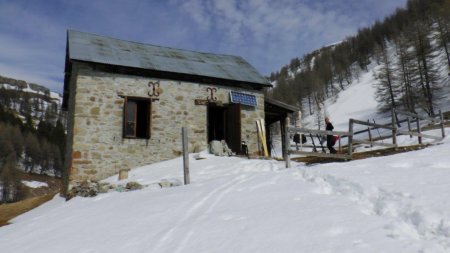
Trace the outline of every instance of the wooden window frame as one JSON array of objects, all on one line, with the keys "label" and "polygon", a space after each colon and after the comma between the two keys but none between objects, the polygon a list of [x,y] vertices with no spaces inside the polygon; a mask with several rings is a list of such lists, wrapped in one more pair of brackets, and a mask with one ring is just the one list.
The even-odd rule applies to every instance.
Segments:
[{"label": "wooden window frame", "polygon": [[[123,112],[123,127],[122,132],[123,138],[132,139],[151,139],[151,130],[152,106],[152,102],[151,98],[127,96],[126,96],[125,97]],[[127,134],[127,122],[129,122],[128,117],[128,107],[129,101],[135,101],[134,122],[134,135]],[[142,101],[147,105],[147,119],[143,118],[139,114],[139,101],[142,107]],[[139,124],[145,124],[145,133],[143,136],[142,134],[138,136],[138,132],[137,129]],[[142,123],[142,121],[146,121],[146,123]]]}]

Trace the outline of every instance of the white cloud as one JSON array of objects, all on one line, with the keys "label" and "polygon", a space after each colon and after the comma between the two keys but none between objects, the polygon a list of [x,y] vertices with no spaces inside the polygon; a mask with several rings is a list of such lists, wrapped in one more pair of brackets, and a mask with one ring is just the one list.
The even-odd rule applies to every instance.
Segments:
[{"label": "white cloud", "polygon": [[242,55],[267,75],[270,70],[260,66],[269,64],[275,72],[273,62],[277,62],[279,68],[283,64],[287,64],[291,58],[298,56],[298,52],[305,52],[342,39],[346,36],[355,32],[357,27],[354,25],[356,21],[351,16],[347,16],[337,13],[333,10],[327,10],[319,5],[314,6],[300,1],[289,1],[251,0],[247,1],[231,0],[195,0],[183,1],[179,0],[177,5],[192,17],[199,27],[219,34],[218,49],[229,53]]},{"label": "white cloud", "polygon": [[54,53],[58,51],[47,47],[40,43],[35,43],[17,39],[13,37],[2,35],[0,35],[0,64],[0,75],[24,80],[40,84],[50,88],[52,90],[60,92],[62,91],[62,79],[64,68],[64,52]]},{"label": "white cloud", "polygon": [[263,74],[268,74],[286,64],[292,59],[327,44],[335,42],[355,33],[359,27],[373,23],[373,15],[379,18],[392,12],[396,6],[403,4],[407,0],[344,0],[340,1],[330,0],[317,1],[313,0],[174,0],[164,1],[114,0],[108,1],[86,0],[71,1],[67,0],[50,1],[0,1],[0,74],[50,86],[56,91],[61,92],[62,88],[66,39],[66,29],[70,28],[133,41],[206,52],[240,55],[247,60]]},{"label": "white cloud", "polygon": [[64,69],[65,37],[64,28],[57,24],[53,24],[51,18],[46,16],[37,14],[21,5],[10,2],[0,2],[0,25],[0,44],[0,75],[10,77],[44,85],[52,90],[62,92],[62,81]]},{"label": "white cloud", "polygon": [[335,1],[331,0],[315,1],[283,0],[279,1],[267,0],[250,0],[246,1],[232,0],[174,0],[170,2],[190,15],[197,25],[208,32],[218,34],[218,44],[217,49],[228,53],[242,55],[260,70],[264,74],[276,70],[293,58],[325,45],[342,40],[346,37],[355,34],[358,28],[372,24],[369,13],[376,12],[377,18],[383,18],[382,15],[389,15],[395,7],[403,4],[407,0],[381,1],[370,0],[352,1]]},{"label": "white cloud", "polygon": [[[201,30],[206,30],[210,29],[211,24],[210,17],[209,15],[206,15],[208,6],[203,3],[203,1],[192,0],[182,1],[181,5],[183,9],[184,10],[195,20],[198,26]],[[177,5],[179,3],[173,2]]]}]

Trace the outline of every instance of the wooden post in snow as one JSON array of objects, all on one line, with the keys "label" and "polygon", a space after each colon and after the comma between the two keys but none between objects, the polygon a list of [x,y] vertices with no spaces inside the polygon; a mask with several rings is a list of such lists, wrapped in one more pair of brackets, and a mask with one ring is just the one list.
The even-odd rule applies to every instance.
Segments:
[{"label": "wooden post in snow", "polygon": [[[411,132],[412,132],[411,128],[411,124],[409,116],[407,118],[408,127],[408,131]],[[412,138],[412,136],[410,133],[410,138]]]},{"label": "wooden post in snow", "polygon": [[[420,135],[421,131],[420,122],[420,118],[417,116],[416,121],[417,127],[417,131]],[[419,144],[422,144],[422,135],[421,137],[419,134],[418,139]]]},{"label": "wooden post in snow", "polygon": [[396,139],[397,132],[397,124],[395,114],[395,110],[394,107],[391,111],[392,121],[392,132],[393,144],[396,145],[397,145],[397,137]]},{"label": "wooden post in snow", "polygon": [[184,178],[184,183],[185,185],[190,184],[189,164],[189,160],[188,143],[188,130],[186,127],[182,127],[182,142],[183,158]]},{"label": "wooden post in snow", "polygon": [[342,152],[341,140],[341,136],[339,136],[338,142],[339,148],[339,152]]},{"label": "wooden post in snow", "polygon": [[[370,125],[368,125],[367,130],[368,128],[369,141],[372,142],[373,141],[371,132]],[[367,121],[368,124],[370,124],[369,118]],[[373,147],[373,144],[370,144],[370,147]]]},{"label": "wooden post in snow", "polygon": [[441,110],[439,110],[440,120],[441,129],[442,133],[442,137],[445,138],[445,134],[444,119],[443,114]]},{"label": "wooden post in snow", "polygon": [[285,156],[286,168],[291,168],[290,157],[290,145],[289,128],[289,119],[288,116],[285,120],[284,134],[285,136]]},{"label": "wooden post in snow", "polygon": [[353,119],[350,119],[349,122],[349,126],[348,143],[348,154],[350,158],[352,155],[352,150],[353,146],[352,148],[353,136],[353,126],[354,124]]}]

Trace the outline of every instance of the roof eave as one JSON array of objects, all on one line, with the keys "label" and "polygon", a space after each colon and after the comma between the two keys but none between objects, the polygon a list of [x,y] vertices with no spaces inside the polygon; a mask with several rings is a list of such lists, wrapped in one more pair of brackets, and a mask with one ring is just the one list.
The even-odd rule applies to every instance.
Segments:
[{"label": "roof eave", "polygon": [[76,62],[81,63],[93,64],[96,69],[107,72],[122,74],[126,74],[138,76],[145,76],[172,80],[183,81],[196,82],[208,84],[217,83],[224,86],[249,86],[255,89],[260,90],[266,88],[273,87],[269,82],[263,83],[254,82],[231,79],[226,79],[209,76],[205,76],[182,73],[163,71],[145,68],[141,68],[125,66],[109,64],[101,63],[97,62],[80,60],[72,59],[68,59],[70,65]]}]

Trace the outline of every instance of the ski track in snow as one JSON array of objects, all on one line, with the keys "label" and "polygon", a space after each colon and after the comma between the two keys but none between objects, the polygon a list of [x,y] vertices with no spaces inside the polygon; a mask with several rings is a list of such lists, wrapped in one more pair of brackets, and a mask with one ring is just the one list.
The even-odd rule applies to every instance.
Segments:
[{"label": "ski track in snow", "polygon": [[341,195],[358,204],[361,208],[361,212],[367,215],[376,215],[387,219],[389,223],[385,228],[389,231],[389,236],[393,238],[400,239],[403,237],[408,237],[418,241],[424,240],[434,245],[434,249],[438,252],[450,252],[450,221],[446,220],[442,217],[414,204],[414,197],[402,192],[392,192],[379,188],[375,188],[368,192],[360,184],[330,175],[322,175],[309,169],[302,169],[299,176],[306,181],[317,185],[316,194],[334,195]]},{"label": "ski track in snow", "polygon": [[[160,240],[157,243],[152,252],[173,252],[175,253],[182,252],[191,237],[194,233],[195,228],[192,226],[186,226],[191,228],[187,231],[183,230],[183,224],[193,219],[195,224],[208,214],[212,212],[216,205],[229,193],[234,190],[241,184],[251,180],[254,176],[244,174],[234,178],[230,181],[228,181],[206,195],[195,201],[191,207],[187,209],[186,214],[180,219],[167,231],[162,235]],[[183,238],[180,243],[174,244],[170,238]],[[166,251],[162,251],[163,248],[167,249],[172,245],[178,245],[177,249],[173,249]],[[175,236],[176,232],[179,234]]]}]

